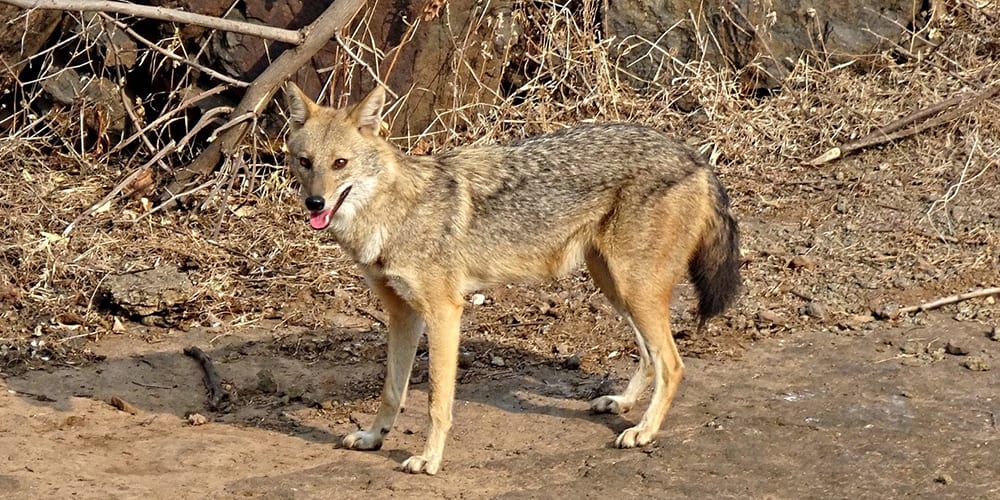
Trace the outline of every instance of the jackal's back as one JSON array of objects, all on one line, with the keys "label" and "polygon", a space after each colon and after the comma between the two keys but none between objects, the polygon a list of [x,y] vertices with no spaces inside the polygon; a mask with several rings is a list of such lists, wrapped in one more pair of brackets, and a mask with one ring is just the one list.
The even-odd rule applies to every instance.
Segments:
[{"label": "jackal's back", "polygon": [[654,129],[634,124],[588,124],[544,135],[530,137],[509,145],[473,146],[457,149],[437,156],[442,165],[468,187],[472,202],[474,222],[503,221],[492,229],[520,238],[534,234],[550,238],[559,229],[572,230],[585,221],[600,217],[626,190],[631,198],[655,197],[690,175],[708,168],[690,149]]}]

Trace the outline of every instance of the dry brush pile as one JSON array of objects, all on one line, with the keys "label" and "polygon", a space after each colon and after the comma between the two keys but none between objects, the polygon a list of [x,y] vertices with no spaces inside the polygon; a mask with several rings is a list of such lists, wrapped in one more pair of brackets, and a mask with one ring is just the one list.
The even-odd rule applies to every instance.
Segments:
[{"label": "dry brush pile", "polygon": [[[598,1],[523,2],[511,14],[523,29],[516,44],[474,44],[470,26],[456,26],[451,61],[456,100],[422,132],[393,138],[405,150],[422,153],[467,143],[503,141],[584,121],[638,121],[678,135],[708,156],[732,191],[736,212],[743,221],[747,290],[741,304],[709,329],[704,345],[689,340],[689,348],[735,345],[812,322],[834,331],[852,331],[870,323],[875,308],[998,283],[1000,263],[1000,106],[993,88],[1000,88],[1000,10],[995,2],[946,1],[937,22],[883,53],[866,55],[864,64],[831,60],[818,52],[802,54],[779,88],[763,91],[746,86],[743,70],[672,58],[659,77],[649,80],[630,73],[623,56],[661,51],[648,40],[602,38]],[[171,327],[212,326],[231,331],[266,318],[317,327],[329,318],[320,309],[370,314],[376,307],[336,246],[311,234],[302,222],[295,191],[282,167],[280,110],[240,118],[250,125],[241,146],[213,173],[185,192],[185,209],[165,209],[178,193],[163,192],[172,175],[197,156],[220,132],[223,112],[206,104],[246,86],[199,61],[198,52],[158,26],[155,40],[142,20],[104,14],[68,13],[61,36],[25,63],[30,71],[5,70],[0,157],[7,163],[0,176],[0,370],[80,361],[92,339],[121,331],[120,312],[109,305],[101,285],[111,276],[171,264],[189,276],[195,288]],[[372,44],[371,17],[363,11],[338,37],[340,63],[325,74],[328,97],[357,93],[359,84],[392,72],[395,50]],[[486,84],[475,62],[493,58],[509,61],[502,84]],[[166,84],[141,95],[116,86],[137,71]],[[842,146],[895,132],[884,128],[914,113],[918,117],[895,128],[906,136],[849,149]],[[406,117],[404,88],[387,114],[388,128]],[[808,163],[834,147],[842,147],[843,158]],[[950,99],[954,102],[922,117],[918,113]],[[114,106],[86,96],[117,96]],[[58,91],[75,88],[76,99],[59,98]],[[556,287],[583,286],[570,277]]]}]

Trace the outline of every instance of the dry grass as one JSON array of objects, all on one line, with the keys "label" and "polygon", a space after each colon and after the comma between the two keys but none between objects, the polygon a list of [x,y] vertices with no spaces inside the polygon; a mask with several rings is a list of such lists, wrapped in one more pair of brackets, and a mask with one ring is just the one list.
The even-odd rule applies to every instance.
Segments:
[{"label": "dry grass", "polygon": [[[533,3],[514,13],[525,26],[521,48],[489,55],[530,62],[517,87],[506,96],[475,77],[480,68],[463,66],[479,47],[459,44],[454,59],[456,96],[499,96],[497,101],[456,102],[419,136],[393,138],[408,151],[420,152],[474,142],[502,141],[590,120],[638,121],[677,134],[709,156],[732,191],[735,208],[744,223],[744,251],[748,259],[747,298],[729,316],[727,334],[738,343],[775,332],[755,319],[759,310],[775,310],[787,316],[789,325],[803,324],[795,297],[812,296],[830,308],[829,329],[866,312],[869,300],[899,301],[1000,281],[1000,233],[995,213],[1000,213],[1000,106],[995,98],[950,124],[817,168],[801,163],[838,144],[855,139],[912,111],[1000,80],[1000,19],[995,8],[978,9],[968,2],[952,2],[933,35],[935,48],[915,57],[905,48],[884,55],[884,63],[867,72],[805,56],[797,62],[781,90],[766,98],[746,94],[735,71],[705,63],[671,61],[670,79],[648,81],[637,91],[616,57],[623,51],[655,50],[644,40],[604,41],[595,38],[596,1],[583,0],[572,11],[552,3]],[[184,111],[193,69],[139,43],[139,58],[157,71],[170,72],[177,89],[155,95],[132,110],[156,106],[163,121],[134,118],[132,132],[116,141],[90,133],[84,123],[102,119],[98,108],[85,102],[38,114],[41,91],[32,82],[14,82],[20,110],[4,119],[0,153],[10,164],[0,175],[0,281],[0,371],[52,362],[73,363],[87,350],[87,340],[113,332],[113,312],[101,308],[98,290],[105,277],[170,262],[188,270],[200,288],[180,325],[225,325],[228,329],[273,317],[288,323],[322,325],[322,316],[310,308],[315,296],[333,296],[341,305],[370,310],[374,307],[347,262],[333,244],[320,243],[301,225],[295,192],[281,166],[272,124],[257,122],[244,155],[200,190],[198,210],[183,212],[154,211],[143,187],[134,187],[79,221],[65,237],[65,229],[130,174],[147,164],[160,178],[196,153],[200,142],[173,133],[199,127]],[[388,67],[392,52],[373,47],[367,18],[343,39],[342,64],[328,72],[328,86],[342,96],[359,71],[378,75]],[[99,50],[94,34],[117,25],[110,23],[95,31],[81,30],[38,59],[40,81],[59,72],[54,55],[67,50],[82,68],[86,56]],[[796,255],[812,256],[821,262],[813,274],[788,269],[788,260]],[[177,50],[173,39],[154,42],[161,49]],[[401,120],[398,106],[387,117]]]}]

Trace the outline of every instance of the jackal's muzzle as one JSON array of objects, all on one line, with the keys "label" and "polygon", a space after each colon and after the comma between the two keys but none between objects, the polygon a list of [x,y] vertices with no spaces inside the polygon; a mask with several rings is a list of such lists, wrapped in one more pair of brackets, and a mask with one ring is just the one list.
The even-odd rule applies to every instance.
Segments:
[{"label": "jackal's muzzle", "polygon": [[306,208],[310,211],[309,219],[309,223],[311,227],[317,230],[322,230],[329,226],[332,217],[341,206],[350,192],[353,186],[348,186],[343,190],[332,208],[326,208],[326,201],[324,197],[320,196],[310,196],[305,199]]}]

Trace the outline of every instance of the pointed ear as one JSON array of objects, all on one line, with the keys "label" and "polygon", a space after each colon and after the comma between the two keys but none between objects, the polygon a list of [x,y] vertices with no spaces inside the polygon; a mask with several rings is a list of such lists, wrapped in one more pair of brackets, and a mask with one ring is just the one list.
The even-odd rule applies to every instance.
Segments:
[{"label": "pointed ear", "polygon": [[385,103],[385,92],[383,87],[377,85],[361,102],[356,105],[352,115],[359,129],[363,133],[373,135],[378,135],[381,127],[381,113]]},{"label": "pointed ear", "polygon": [[285,84],[284,90],[286,99],[287,111],[289,115],[289,120],[291,128],[296,129],[300,128],[307,120],[317,105],[303,93],[301,89],[293,82],[290,81]]}]

